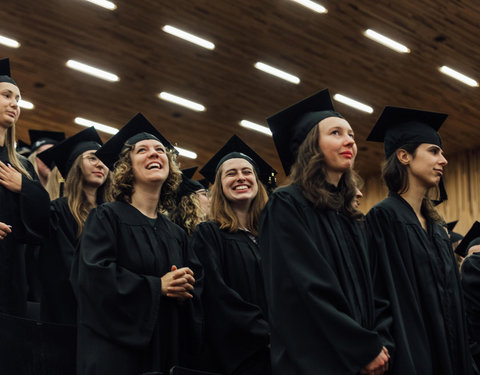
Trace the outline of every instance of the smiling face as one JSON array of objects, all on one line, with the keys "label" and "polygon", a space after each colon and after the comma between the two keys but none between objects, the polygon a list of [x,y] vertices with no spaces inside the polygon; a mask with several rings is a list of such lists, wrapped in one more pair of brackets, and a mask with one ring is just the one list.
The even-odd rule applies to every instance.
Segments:
[{"label": "smiling face", "polygon": [[109,172],[108,169],[95,155],[96,150],[87,150],[81,154],[82,160],[81,168],[84,181],[85,184],[97,188],[103,185],[105,182]]},{"label": "smiling face", "polygon": [[0,127],[5,128],[9,128],[13,126],[19,118],[20,112],[20,108],[18,105],[20,98],[20,92],[17,86],[7,82],[0,82]]},{"label": "smiling face", "polygon": [[130,152],[130,156],[132,164],[132,168],[136,184],[162,183],[168,178],[169,172],[169,163],[165,148],[161,142],[151,139],[138,141]]},{"label": "smiling face", "polygon": [[354,138],[354,133],[348,122],[344,119],[336,117],[329,117],[319,122],[319,145],[325,157],[326,173],[342,173],[353,166],[354,161],[357,154],[357,147]]},{"label": "smiling face", "polygon": [[443,174],[444,168],[448,163],[444,155],[443,151],[438,145],[423,143],[416,148],[414,155],[411,155],[408,163],[409,184],[419,184],[424,187],[429,188],[438,185]]},{"label": "smiling face", "polygon": [[225,161],[221,166],[221,179],[222,191],[226,198],[231,204],[240,203],[251,203],[258,193],[258,186],[253,167],[247,160],[240,158],[233,158]]}]

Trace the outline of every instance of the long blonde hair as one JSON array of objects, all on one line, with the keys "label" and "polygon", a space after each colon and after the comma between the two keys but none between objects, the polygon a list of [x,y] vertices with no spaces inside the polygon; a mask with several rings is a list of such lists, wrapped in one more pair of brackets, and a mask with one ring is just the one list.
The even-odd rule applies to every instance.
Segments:
[{"label": "long blonde hair", "polygon": [[[240,228],[240,223],[230,203],[226,198],[223,192],[221,180],[222,170],[223,164],[217,171],[214,183],[211,190],[211,205],[209,218],[219,224],[220,229],[226,229],[230,232],[237,232]],[[258,236],[258,223],[260,214],[268,200],[268,196],[265,188],[259,179],[256,170],[253,168],[258,187],[258,191],[250,206],[246,229],[251,232],[254,236]]]},{"label": "long blonde hair", "polygon": [[[26,169],[20,161],[19,157],[24,158],[15,152],[15,139],[16,137],[15,124],[7,129],[5,137],[5,145],[7,149],[8,156],[10,164],[19,172],[25,176],[32,181],[33,178]],[[28,159],[23,159],[26,160]]]},{"label": "long blonde hair", "polygon": [[188,234],[192,234],[198,224],[207,220],[207,215],[204,214],[200,205],[197,195],[198,194],[194,192],[182,197],[176,207],[170,212],[169,216],[172,221],[182,227],[186,230]]}]

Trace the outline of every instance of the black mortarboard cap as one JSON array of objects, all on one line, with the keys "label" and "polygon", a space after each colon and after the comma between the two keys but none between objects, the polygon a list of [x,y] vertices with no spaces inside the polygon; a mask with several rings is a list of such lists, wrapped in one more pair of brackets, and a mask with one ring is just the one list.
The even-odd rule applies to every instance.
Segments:
[{"label": "black mortarboard cap", "polygon": [[196,191],[205,189],[203,185],[199,182],[192,179],[192,178],[198,167],[195,167],[182,170],[182,180],[180,185],[178,189],[176,198],[178,203],[183,196],[187,196],[192,193],[196,192]]},{"label": "black mortarboard cap", "polygon": [[24,142],[21,140],[20,139],[17,143],[16,148],[16,152],[25,157],[27,157],[30,155],[31,151],[30,145],[25,142]]},{"label": "black mortarboard cap", "polygon": [[177,154],[179,153],[174,147],[141,113],[138,113],[111,138],[105,144],[96,154],[109,169],[113,169],[115,163],[119,158],[121,152],[126,145],[133,145],[142,140],[151,139],[155,139],[161,142],[166,149]]},{"label": "black mortarboard cap", "polygon": [[463,239],[464,237],[460,234],[456,232],[453,232],[454,227],[455,227],[458,222],[458,220],[452,222],[450,222],[446,224],[446,227],[449,233],[451,242],[454,243]]},{"label": "black mortarboard cap", "polygon": [[439,191],[439,199],[435,200],[432,200],[433,205],[436,206],[444,202],[444,201],[448,200],[448,197],[445,186],[443,181],[443,177],[441,177],[438,185]]},{"label": "black mortarboard cap", "polygon": [[200,172],[209,182],[214,183],[218,168],[227,160],[235,158],[242,158],[248,161],[255,169],[258,175],[259,179],[264,185],[269,186],[275,183],[275,176],[278,172],[272,167],[235,134],[229,140],[205,165],[200,171]]},{"label": "black mortarboard cap", "polygon": [[7,82],[17,86],[17,85],[13,79],[12,79],[10,71],[10,65],[8,57],[3,59],[0,59],[0,82]]},{"label": "black mortarboard cap", "polygon": [[55,145],[62,141],[66,138],[64,132],[38,130],[28,129],[29,134],[31,143],[31,151],[32,153],[42,146],[46,144],[50,144]]},{"label": "black mortarboard cap", "polygon": [[92,126],[66,139],[55,146],[40,153],[37,156],[48,166],[56,165],[60,172],[63,178],[67,178],[68,173],[70,170],[77,157],[87,150],[96,150],[100,149],[102,142],[94,127]]},{"label": "black mortarboard cap", "polygon": [[290,173],[290,168],[294,163],[300,146],[311,129],[325,118],[332,117],[344,118],[339,113],[335,112],[328,89],[325,89],[271,116],[267,120],[268,124],[272,132],[274,142],[283,167],[287,175]]},{"label": "black mortarboard cap", "polygon": [[446,114],[421,110],[405,108],[386,106],[366,140],[368,141],[383,142],[386,158],[393,154],[399,147],[412,143],[425,143],[434,144],[442,147],[441,137],[439,136],[438,131],[448,115]]},{"label": "black mortarboard cap", "polygon": [[456,246],[455,252],[464,258],[468,253],[469,247],[480,244],[480,222],[476,221],[469,230],[463,239],[457,247]]}]

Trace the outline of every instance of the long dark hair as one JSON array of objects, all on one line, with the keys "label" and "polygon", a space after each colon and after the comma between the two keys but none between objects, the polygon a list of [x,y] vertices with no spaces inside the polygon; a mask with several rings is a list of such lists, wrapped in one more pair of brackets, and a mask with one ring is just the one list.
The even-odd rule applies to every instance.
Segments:
[{"label": "long dark hair", "polygon": [[[400,162],[395,152],[389,156],[382,166],[382,176],[390,192],[391,191],[400,194],[405,193],[409,188],[409,182],[407,166]],[[422,201],[421,212],[427,217],[436,223],[443,225],[444,221],[440,214],[436,210],[431,200],[428,196],[429,192],[428,190]],[[409,143],[398,148],[403,149],[415,158],[417,150],[421,143]]]},{"label": "long dark hair", "polygon": [[335,191],[328,189],[328,183],[326,179],[326,166],[325,157],[319,145],[319,128],[317,124],[308,134],[299,148],[296,160],[291,169],[290,181],[300,187],[305,197],[317,208],[321,210],[329,209],[344,212],[350,216],[358,219],[364,216],[362,213],[353,207],[352,203],[356,193],[356,187],[362,179],[351,168],[344,172]]}]

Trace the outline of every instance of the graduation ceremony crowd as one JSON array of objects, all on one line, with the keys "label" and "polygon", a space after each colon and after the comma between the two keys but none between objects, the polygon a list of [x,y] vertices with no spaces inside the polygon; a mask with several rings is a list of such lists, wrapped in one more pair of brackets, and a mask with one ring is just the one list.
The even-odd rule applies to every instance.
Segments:
[{"label": "graduation ceremony crowd", "polygon": [[419,109],[386,107],[366,140],[384,143],[385,157],[381,174],[390,194],[364,215],[358,210],[362,181],[353,169],[357,150],[353,127],[334,108],[327,88],[267,118],[288,183],[277,188],[274,169],[235,134],[199,171],[206,179],[198,181],[192,179],[195,169],[181,171],[176,160],[175,140],[169,140],[139,112],[104,144],[93,126],[65,139],[64,133],[30,130],[31,143],[27,160],[15,136],[21,90],[11,76],[9,59],[0,60],[0,314],[0,374],[136,374],[334,375],[353,374],[463,375],[478,374],[475,359],[480,363],[480,257],[480,223],[476,223],[461,242],[436,211],[431,192],[443,191],[442,175],[447,164],[438,130],[448,115]]}]

